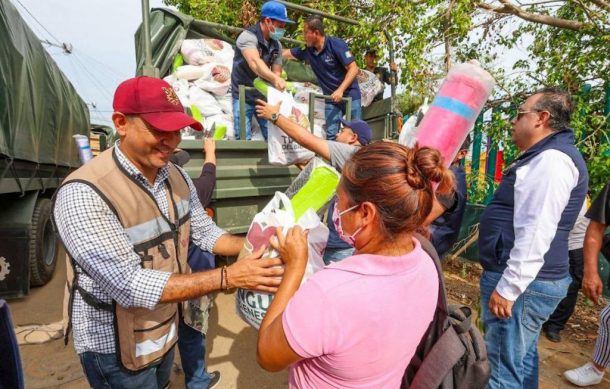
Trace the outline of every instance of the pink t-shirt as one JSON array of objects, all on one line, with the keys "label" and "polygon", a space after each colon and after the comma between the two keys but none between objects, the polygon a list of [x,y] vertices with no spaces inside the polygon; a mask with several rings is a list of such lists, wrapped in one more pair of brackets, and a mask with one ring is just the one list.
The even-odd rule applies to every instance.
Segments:
[{"label": "pink t-shirt", "polygon": [[398,388],[405,369],[433,317],[438,297],[438,277],[433,261],[423,250],[415,238],[415,249],[405,256],[393,257],[363,254],[353,256],[329,265],[312,276],[297,292],[289,302],[283,315],[283,328],[291,348],[304,359],[290,366],[290,388]]}]

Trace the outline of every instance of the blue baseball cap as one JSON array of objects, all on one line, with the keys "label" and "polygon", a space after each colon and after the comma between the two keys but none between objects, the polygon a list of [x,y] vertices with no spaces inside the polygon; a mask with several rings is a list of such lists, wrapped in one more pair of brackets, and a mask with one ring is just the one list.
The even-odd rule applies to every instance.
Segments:
[{"label": "blue baseball cap", "polygon": [[366,145],[370,143],[372,139],[372,130],[366,122],[362,120],[354,120],[350,122],[345,120],[341,119],[341,122],[345,128],[346,127],[350,128],[354,133],[358,135],[358,140],[361,145]]},{"label": "blue baseball cap", "polygon": [[288,18],[287,15],[287,11],[286,7],[282,4],[278,2],[274,1],[269,1],[264,3],[261,9],[261,16],[270,18],[279,21],[287,23],[296,23]]}]

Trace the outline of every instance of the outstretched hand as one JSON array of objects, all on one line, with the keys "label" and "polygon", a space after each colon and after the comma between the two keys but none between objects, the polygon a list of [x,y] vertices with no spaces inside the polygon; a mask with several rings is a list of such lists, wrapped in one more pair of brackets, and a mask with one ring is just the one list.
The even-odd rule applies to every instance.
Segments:
[{"label": "outstretched hand", "polygon": [[272,105],[261,99],[256,99],[256,110],[257,116],[263,118],[267,120],[271,120],[272,114],[277,114],[280,110],[281,102],[275,105]]}]

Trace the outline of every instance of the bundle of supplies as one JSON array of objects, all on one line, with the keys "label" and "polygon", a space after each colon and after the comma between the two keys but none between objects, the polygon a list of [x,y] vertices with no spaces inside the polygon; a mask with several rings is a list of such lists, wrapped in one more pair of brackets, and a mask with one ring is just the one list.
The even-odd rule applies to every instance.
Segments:
[{"label": "bundle of supplies", "polygon": [[[323,256],[328,237],[328,229],[320,219],[318,212],[333,198],[341,175],[333,168],[318,158],[314,158],[299,175],[285,193],[277,192],[274,197],[261,212],[255,215],[246,237],[246,241],[243,248],[238,257],[238,261],[263,246],[268,247],[262,257],[277,257],[277,252],[269,247],[269,241],[274,235],[277,227],[281,227],[285,234],[289,228],[298,225],[308,232],[308,259],[303,282],[314,273],[324,267]],[[249,324],[258,329],[273,298],[272,294],[247,290],[238,289],[236,296],[236,309],[239,316]]]}]

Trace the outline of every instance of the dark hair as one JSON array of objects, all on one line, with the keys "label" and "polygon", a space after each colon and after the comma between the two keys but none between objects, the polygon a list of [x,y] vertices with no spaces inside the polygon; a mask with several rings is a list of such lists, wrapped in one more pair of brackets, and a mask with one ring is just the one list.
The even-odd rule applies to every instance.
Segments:
[{"label": "dark hair", "polygon": [[304,24],[307,25],[308,29],[315,31],[317,31],[323,36],[325,35],[325,31],[323,21],[321,17],[316,15],[310,15],[304,20]]},{"label": "dark hair", "polygon": [[470,148],[471,142],[471,137],[468,133],[460,148],[460,150],[467,150]]},{"label": "dark hair", "polygon": [[574,106],[572,99],[569,93],[559,88],[551,87],[547,87],[536,91],[534,95],[541,95],[537,102],[534,104],[534,109],[541,111],[548,111],[550,114],[549,127],[556,131],[564,129],[569,127]]},{"label": "dark hair", "polygon": [[450,192],[454,186],[454,179],[452,173],[444,167],[440,151],[426,147],[418,148],[409,148],[392,142],[377,142],[360,148],[345,165],[342,171],[342,184],[352,204],[371,202],[377,207],[380,216],[381,227],[387,237],[391,237],[400,232],[411,232],[422,226],[426,218],[431,212],[435,196],[433,186],[435,182],[441,184],[436,192]]}]

